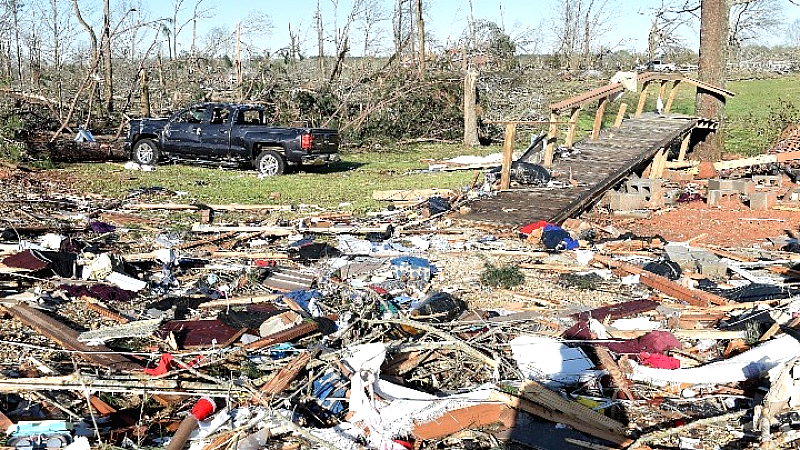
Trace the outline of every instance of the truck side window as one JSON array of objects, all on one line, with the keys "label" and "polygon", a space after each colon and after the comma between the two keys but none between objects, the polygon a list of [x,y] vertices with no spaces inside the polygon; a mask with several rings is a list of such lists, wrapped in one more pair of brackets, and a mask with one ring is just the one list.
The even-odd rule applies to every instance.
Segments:
[{"label": "truck side window", "polygon": [[204,117],[206,110],[205,108],[192,108],[179,114],[174,121],[177,123],[201,123]]},{"label": "truck side window", "polygon": [[225,108],[215,108],[212,113],[212,117],[210,123],[215,124],[221,124],[226,123],[230,115],[230,110]]}]

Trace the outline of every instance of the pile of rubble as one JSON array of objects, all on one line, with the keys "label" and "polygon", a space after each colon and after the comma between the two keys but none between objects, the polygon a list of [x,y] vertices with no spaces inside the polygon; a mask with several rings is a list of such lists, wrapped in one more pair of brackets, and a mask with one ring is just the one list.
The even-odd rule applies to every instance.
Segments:
[{"label": "pile of rubble", "polygon": [[[97,445],[237,450],[309,448],[331,449],[536,448],[548,449],[669,448],[781,448],[800,440],[800,305],[796,281],[797,241],[791,236],[754,248],[724,248],[694,240],[669,242],[657,229],[647,234],[622,233],[620,220],[596,213],[558,225],[540,222],[510,231],[469,227],[453,215],[463,194],[442,191],[381,193],[379,197],[400,202],[403,206],[358,219],[344,212],[292,211],[281,205],[186,205],[173,193],[156,187],[136,191],[122,201],[77,195],[57,183],[6,170],[0,177],[5,193],[0,265],[2,363],[0,421],[8,447],[85,449]],[[709,180],[700,196],[724,205],[727,190],[769,209],[780,185],[757,187],[757,180],[732,183]],[[666,186],[650,180],[631,180],[627,189],[649,202],[665,198]],[[178,226],[166,211],[189,210],[192,227]]]}]

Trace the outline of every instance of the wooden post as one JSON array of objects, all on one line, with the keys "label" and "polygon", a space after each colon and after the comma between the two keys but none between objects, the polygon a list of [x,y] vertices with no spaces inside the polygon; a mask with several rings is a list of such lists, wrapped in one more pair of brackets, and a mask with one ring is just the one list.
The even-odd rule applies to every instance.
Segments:
[{"label": "wooden post", "polygon": [[572,148],[576,132],[578,117],[579,117],[580,107],[576,107],[572,109],[571,115],[569,121],[569,126],[567,134],[565,140],[565,147]]},{"label": "wooden post", "polygon": [[659,92],[659,96],[662,100],[662,103],[665,99],[666,89],[668,82],[668,80],[662,80],[661,83]]},{"label": "wooden post", "polygon": [[477,70],[471,68],[465,71],[464,84],[464,101],[463,105],[464,131],[463,144],[465,148],[476,147],[479,143],[476,103],[476,84],[478,76]]},{"label": "wooden post", "polygon": [[596,140],[599,136],[600,130],[602,126],[602,121],[606,105],[608,101],[608,97],[604,97],[599,100],[598,108],[596,112],[591,138],[591,140]]},{"label": "wooden post", "polygon": [[617,116],[613,125],[614,128],[620,128],[626,112],[627,108],[627,103],[621,103],[621,104],[618,111]]},{"label": "wooden post", "polygon": [[644,108],[647,98],[647,94],[650,83],[650,81],[646,81],[643,83],[642,90],[639,100],[635,115],[636,119],[640,117]]},{"label": "wooden post", "polygon": [[501,174],[500,187],[501,190],[507,190],[510,186],[510,172],[511,168],[514,145],[516,130],[516,123],[507,123],[505,129]]},{"label": "wooden post", "polygon": [[665,114],[669,113],[673,104],[675,97],[676,97],[677,89],[681,81],[680,80],[676,80],[673,85],[668,98],[666,104],[664,108],[664,112]]},{"label": "wooden post", "polygon": [[690,143],[691,137],[691,131],[684,136],[684,137],[681,143],[678,159],[678,161],[684,161]]},{"label": "wooden post", "polygon": [[656,179],[661,178],[665,164],[666,156],[667,152],[662,148],[655,156],[650,166],[649,179]]},{"label": "wooden post", "polygon": [[552,164],[554,154],[555,144],[557,138],[558,132],[558,122],[559,115],[557,111],[551,111],[549,128],[547,140],[547,145],[543,161],[543,165],[546,167],[550,167]]}]

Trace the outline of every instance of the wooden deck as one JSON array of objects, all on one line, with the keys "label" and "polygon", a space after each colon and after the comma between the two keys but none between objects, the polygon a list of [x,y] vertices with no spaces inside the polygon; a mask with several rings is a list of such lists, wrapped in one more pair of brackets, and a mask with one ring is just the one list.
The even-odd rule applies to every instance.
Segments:
[{"label": "wooden deck", "polygon": [[471,203],[469,212],[458,217],[463,220],[500,226],[516,227],[540,220],[559,223],[588,209],[608,190],[612,188],[634,170],[643,169],[652,157],[662,149],[670,147],[672,143],[682,138],[697,125],[697,118],[681,116],[670,117],[650,115],[638,118],[625,120],[619,129],[604,129],[596,141],[585,140],[575,143],[571,156],[565,159],[556,159],[550,169],[555,173],[560,173],[562,181],[568,181],[570,172],[578,187],[521,189],[500,192],[496,197],[479,199]]}]

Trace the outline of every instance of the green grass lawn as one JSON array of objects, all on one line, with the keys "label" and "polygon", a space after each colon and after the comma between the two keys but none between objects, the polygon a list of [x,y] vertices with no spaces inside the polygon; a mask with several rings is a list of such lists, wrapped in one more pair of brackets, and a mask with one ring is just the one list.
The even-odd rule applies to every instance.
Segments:
[{"label": "green grass lawn", "polygon": [[155,186],[186,193],[183,198],[170,200],[183,203],[222,203],[318,205],[324,208],[339,208],[341,203],[351,203],[343,208],[359,212],[378,209],[387,205],[372,200],[372,190],[442,188],[460,189],[468,185],[474,175],[472,171],[424,172],[428,165],[423,159],[439,160],[466,154],[484,155],[501,150],[499,146],[479,147],[465,151],[461,145],[422,144],[402,147],[389,151],[371,152],[343,152],[342,161],[330,167],[296,171],[277,177],[259,179],[253,170],[222,169],[181,164],[169,164],[158,166],[151,172],[126,171],[121,163],[87,163],[67,165],[61,170],[69,172],[76,189],[117,198],[125,197],[132,189]]},{"label": "green grass lawn", "polygon": [[[423,172],[427,167],[426,159],[440,160],[462,155],[484,155],[501,151],[500,144],[466,150],[459,144],[416,144],[378,150],[342,151],[343,161],[330,168],[295,172],[275,178],[259,179],[253,170],[236,170],[173,164],[162,165],[152,172],[133,172],[124,169],[121,163],[89,163],[68,165],[58,169],[70,173],[75,189],[118,198],[125,197],[131,189],[156,186],[188,193],[182,198],[173,200],[186,203],[315,204],[325,208],[340,208],[340,203],[350,203],[343,208],[359,212],[385,207],[372,199],[372,190],[440,188],[460,189],[468,185],[473,176],[471,171],[447,172]],[[776,139],[783,125],[781,121],[800,120],[796,105],[800,106],[800,76],[731,82],[726,86],[737,94],[727,102],[726,147],[727,152],[749,155],[761,153]],[[692,115],[694,108],[694,90],[689,85],[680,87],[672,111]],[[629,113],[634,113],[639,96],[635,93],[626,93],[622,100],[608,105],[605,120],[606,127],[611,124],[622,101],[627,102]],[[594,110],[588,109],[582,112],[578,128],[578,139],[591,131]],[[533,130],[521,127],[517,137],[517,149],[523,148]],[[654,110],[658,91],[656,85],[651,90],[646,110]]]}]

